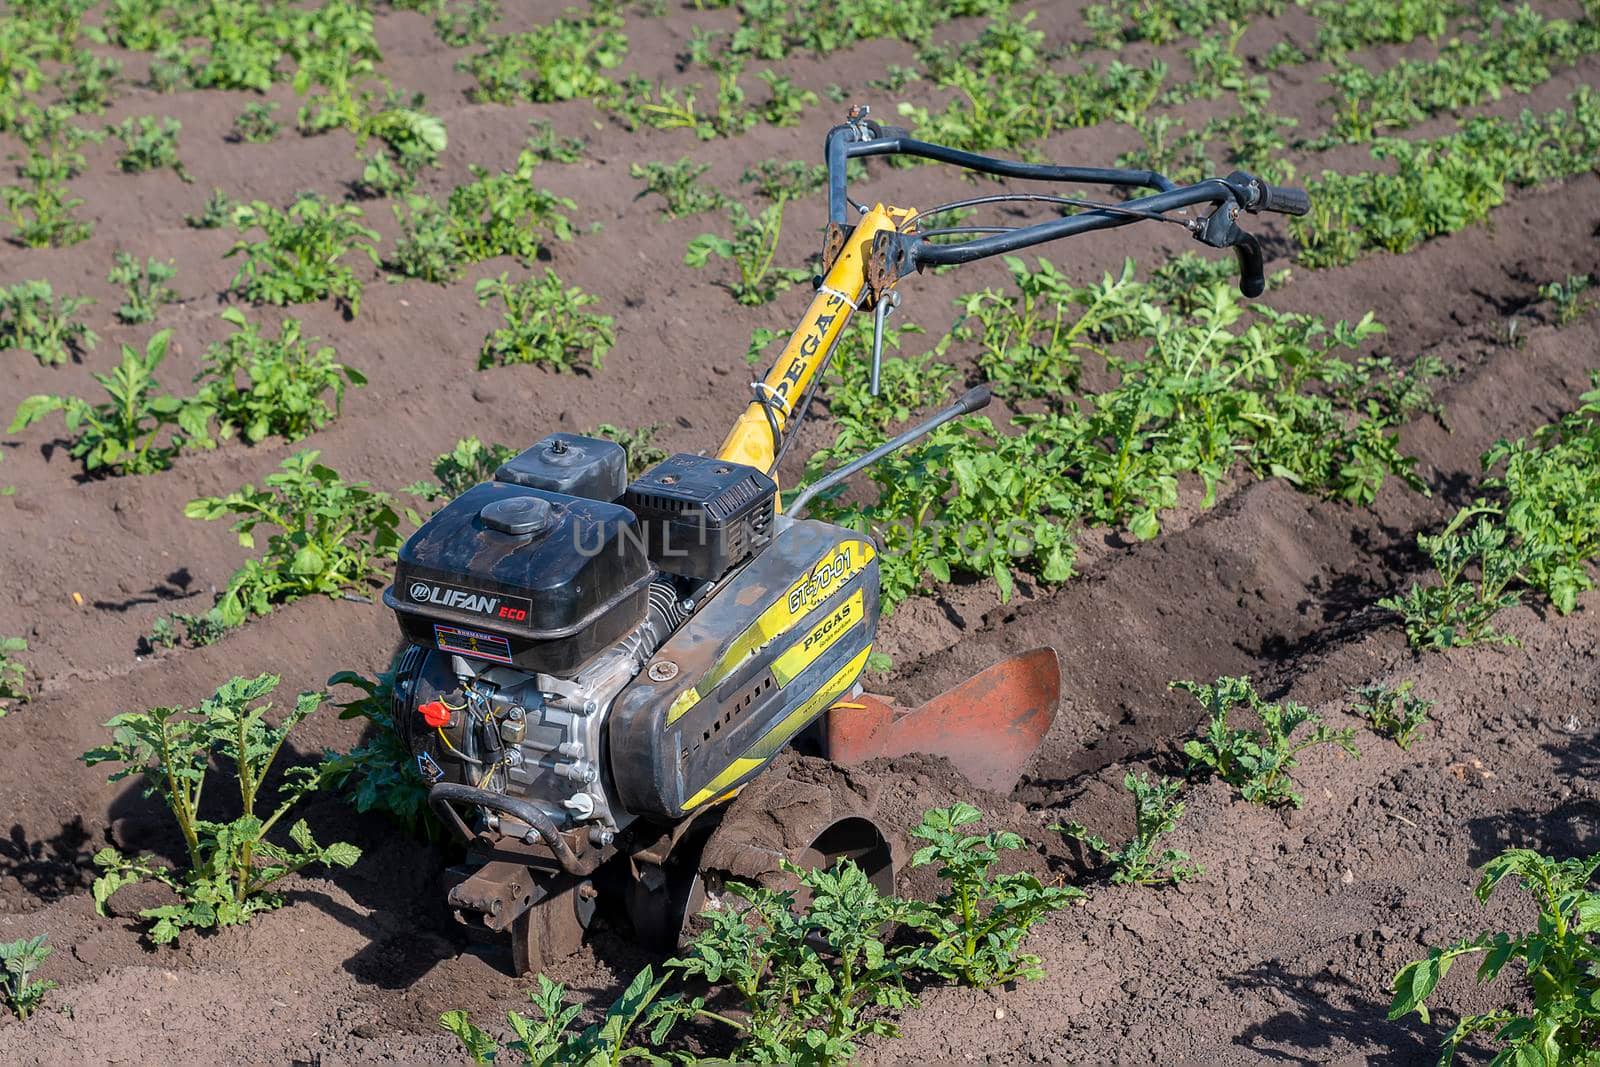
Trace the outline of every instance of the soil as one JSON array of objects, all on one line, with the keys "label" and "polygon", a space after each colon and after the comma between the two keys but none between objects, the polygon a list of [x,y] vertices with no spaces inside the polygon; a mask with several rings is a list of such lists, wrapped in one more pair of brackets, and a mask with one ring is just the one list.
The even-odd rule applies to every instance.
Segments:
[{"label": "soil", "polygon": [[[1537,286],[1600,263],[1600,177],[1592,174],[1513,194],[1486,225],[1336,270],[1297,270],[1269,304],[1353,320],[1370,309],[1389,330],[1374,350],[1403,361],[1436,354],[1456,373],[1440,393],[1449,427],[1419,421],[1402,435],[1432,495],[1389,486],[1367,510],[1315,500],[1278,481],[1230,483],[1213,508],[1186,507],[1153,543],[1086,538],[1080,576],[1056,589],[1024,579],[1008,604],[986,584],[959,584],[907,603],[884,621],[881,645],[897,666],[871,684],[907,704],[928,698],[1012,652],[1049,644],[1062,655],[1064,692],[1055,727],[1011,796],[980,796],[940,759],[911,757],[852,771],[890,829],[904,834],[927,807],[967,799],[1032,843],[1014,862],[1090,892],[1031,939],[1049,977],[1003,990],[926,989],[898,1038],[867,1047],[870,1061],[1429,1063],[1456,1016],[1497,1002],[1461,969],[1444,983],[1433,1024],[1385,1021],[1389,977],[1427,946],[1530,919],[1514,892],[1474,904],[1475,868],[1508,844],[1572,855],[1600,850],[1600,595],[1588,594],[1567,618],[1517,608],[1504,621],[1521,645],[1415,656],[1376,601],[1424,571],[1413,544],[1473,493],[1480,452],[1498,437],[1524,435],[1572,406],[1600,352],[1600,317],[1556,328]],[[170,472],[135,478],[85,478],[50,423],[0,441],[0,590],[0,635],[25,635],[36,698],[0,720],[0,940],[47,932],[56,951],[42,973],[62,985],[27,1025],[0,1021],[0,1062],[423,1062],[461,1059],[436,1018],[454,1007],[491,1021],[525,999],[504,950],[461,940],[437,902],[444,854],[327,796],[305,810],[320,840],[353,840],[364,856],[350,871],[291,880],[288,907],[166,950],[144,945],[134,913],[149,900],[130,890],[101,918],[88,895],[92,854],[106,844],[169,855],[176,846],[162,810],[79,760],[117,711],[197,702],[231,674],[280,673],[285,693],[319,687],[338,669],[379,670],[398,633],[381,605],[320,599],[287,605],[209,647],[150,654],[140,640],[167,611],[201,612],[247,554],[224,527],[183,518],[184,502],[259,481],[297,447],[274,442],[183,455]],[[732,142],[620,128],[588,105],[471,105],[464,76],[421,15],[386,11],[377,17],[386,73],[447,122],[451,145],[424,184],[435,192],[514,159],[532,118],[588,142],[583,162],[541,167],[538,181],[579,202],[583,235],[554,249],[551,265],[615,316],[619,344],[595,373],[565,377],[530,368],[472,369],[496,314],[471,298],[476,279],[524,269],[510,260],[479,264],[448,288],[372,277],[356,320],[323,303],[290,310],[371,380],[309,444],[335,469],[391,490],[417,480],[460,435],[523,444],[550,430],[653,424],[668,451],[712,448],[746,401],[745,338],[798,316],[803,292],[755,310],[736,306],[711,271],[682,266],[684,243],[721,222],[711,215],[667,222],[627,172],[631,162],[692,156],[712,165],[706,179],[737,195],[743,168],[761,158],[813,160],[835,105],[812,107],[798,128],[760,127]],[[0,249],[0,285],[37,277],[99,301],[88,317],[101,345],[61,368],[10,352],[0,368],[0,410],[35,392],[90,394],[122,342],[142,345],[152,328],[116,325],[117,291],[104,280],[114,250],[176,259],[182,303],[161,312],[175,339],[162,381],[181,388],[224,328],[232,234],[185,227],[211,190],[281,204],[304,188],[343,198],[362,167],[346,134],[246,145],[224,139],[247,94],[206,91],[163,96],[130,85],[103,119],[155,113],[182,120],[181,154],[194,181],[117,172],[114,145],[90,147],[88,172],[72,184],[95,235],[68,250]],[[1194,786],[1173,843],[1206,869],[1196,882],[1161,890],[1116,888],[1052,825],[1072,819],[1114,840],[1133,824],[1121,778],[1132,769],[1173,773],[1200,708],[1168,682],[1249,673],[1265,695],[1308,703],[1337,727],[1349,725],[1348,687],[1413,679],[1436,717],[1410,752],[1363,734],[1360,760],[1317,749],[1296,774],[1305,809],[1283,813],[1244,805],[1215,783]],[[550,972],[586,1004],[607,1004],[649,957],[621,924],[601,922],[581,952]],[[835,55],[784,63],[800,86],[893,104],[866,83],[914,56],[908,44],[875,40]],[[671,7],[663,17],[629,16],[626,72],[670,80],[693,27],[727,28],[731,13]],[[1078,279],[1185,250],[1164,227],[1133,227],[1050,251]],[[994,263],[913,279],[902,315],[941,336],[957,295],[1006,280]],[[1327,119],[1318,65],[1273,74],[1273,104],[1313,135]],[[961,183],[938,168],[872,168],[873,191],[907,204],[946,199]],[[1100,164],[1135,142],[1130,131],[1112,125],[1061,134],[1040,147],[1045,157]],[[1600,73],[1592,57],[1533,92],[1478,109],[1551,108]],[[796,264],[814,252],[823,206],[812,197],[791,205],[781,255]],[[358,729],[324,713],[297,730],[295,760],[354,743]],[[1250,27],[1241,50],[1255,58],[1286,37],[1309,38],[1307,15],[1297,10]],[[1082,3],[1040,4],[1038,24],[1057,43],[1079,34]],[[1296,160],[1302,171],[1372,165],[1360,148]],[[1374,66],[1433,52],[1424,41],[1361,56]],[[1183,64],[1180,47],[1139,47],[1117,58]],[[384,203],[362,205],[390,243],[397,230]],[[815,420],[795,454],[829,441],[826,420]],[[506,20],[509,31],[558,7],[539,3]],[[977,381],[970,352],[956,348],[960,382]],[[970,39],[981,26],[957,20],[940,38]],[[291,115],[297,102],[283,86],[267,95]],[[903,98],[929,104],[937,94],[914,84]],[[131,80],[146,60],[123,54]],[[1571,16],[1577,4],[1534,5]]]}]

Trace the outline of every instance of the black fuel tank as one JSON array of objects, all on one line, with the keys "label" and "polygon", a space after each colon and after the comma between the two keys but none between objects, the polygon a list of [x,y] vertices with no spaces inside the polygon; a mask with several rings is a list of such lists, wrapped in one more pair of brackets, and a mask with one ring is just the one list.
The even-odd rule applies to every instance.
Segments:
[{"label": "black fuel tank", "polygon": [[652,570],[634,514],[620,505],[499,482],[487,482],[468,490],[430,518],[401,548],[393,585],[384,592],[384,603],[395,611],[407,638],[418,645],[543,673],[565,674],[620,638],[644,619]]}]

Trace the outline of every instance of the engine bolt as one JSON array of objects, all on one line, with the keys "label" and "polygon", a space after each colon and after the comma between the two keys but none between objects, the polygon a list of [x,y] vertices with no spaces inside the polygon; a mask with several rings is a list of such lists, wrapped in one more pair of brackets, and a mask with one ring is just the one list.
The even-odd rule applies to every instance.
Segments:
[{"label": "engine bolt", "polygon": [[661,682],[669,681],[677,676],[679,672],[677,664],[669,660],[661,660],[652,664],[648,671],[648,676],[651,680]]}]

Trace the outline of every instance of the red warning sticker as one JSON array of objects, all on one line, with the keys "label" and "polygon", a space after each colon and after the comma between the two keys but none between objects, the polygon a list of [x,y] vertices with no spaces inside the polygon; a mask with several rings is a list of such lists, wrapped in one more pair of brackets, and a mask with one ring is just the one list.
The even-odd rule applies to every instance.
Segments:
[{"label": "red warning sticker", "polygon": [[438,649],[444,651],[506,664],[513,664],[509,642],[505,637],[436,623],[434,627]]}]

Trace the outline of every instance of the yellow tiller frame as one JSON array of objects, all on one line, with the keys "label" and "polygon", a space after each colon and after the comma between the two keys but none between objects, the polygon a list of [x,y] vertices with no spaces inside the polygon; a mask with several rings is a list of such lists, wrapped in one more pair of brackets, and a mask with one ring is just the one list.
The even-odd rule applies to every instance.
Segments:
[{"label": "yellow tiller frame", "polygon": [[759,394],[739,417],[717,453],[717,458],[771,472],[775,458],[774,421],[780,438],[794,412],[794,404],[802,397],[824,364],[854,312],[861,306],[867,287],[865,264],[877,233],[897,231],[916,215],[914,210],[887,207],[880,203],[867,212],[849,235],[839,255],[828,270],[817,293],[765,379],[754,386]]}]

